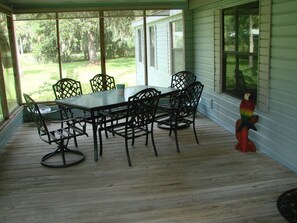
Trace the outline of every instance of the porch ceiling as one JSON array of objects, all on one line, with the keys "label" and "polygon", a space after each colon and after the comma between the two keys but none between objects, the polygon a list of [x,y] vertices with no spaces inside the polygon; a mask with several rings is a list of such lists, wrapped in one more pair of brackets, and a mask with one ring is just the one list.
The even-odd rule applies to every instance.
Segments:
[{"label": "porch ceiling", "polygon": [[68,11],[74,9],[79,10],[92,9],[96,9],[100,8],[105,9],[145,9],[156,8],[183,9],[188,7],[188,0],[134,0],[0,0],[0,5],[4,6],[11,10],[14,13],[20,12],[43,11],[54,11],[61,10]]}]

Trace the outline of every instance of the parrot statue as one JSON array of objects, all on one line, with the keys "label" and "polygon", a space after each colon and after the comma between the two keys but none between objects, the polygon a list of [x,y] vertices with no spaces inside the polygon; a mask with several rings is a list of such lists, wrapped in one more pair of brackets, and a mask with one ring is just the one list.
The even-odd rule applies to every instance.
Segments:
[{"label": "parrot statue", "polygon": [[252,119],[255,108],[255,103],[253,102],[251,93],[245,93],[244,96],[243,100],[241,101],[240,108],[241,123],[238,129],[239,132],[242,128],[247,127],[248,129],[252,129],[256,131],[257,131],[256,127],[254,125],[252,121],[251,123],[251,117]]}]

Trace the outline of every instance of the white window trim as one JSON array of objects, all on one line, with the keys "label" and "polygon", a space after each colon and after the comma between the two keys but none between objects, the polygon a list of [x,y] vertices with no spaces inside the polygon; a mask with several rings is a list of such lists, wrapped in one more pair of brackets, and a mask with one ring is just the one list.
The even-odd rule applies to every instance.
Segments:
[{"label": "white window trim", "polygon": [[[269,102],[269,89],[270,55],[270,45],[271,21],[271,0],[259,0],[260,21],[259,48],[258,63],[258,67],[257,104],[257,110],[264,112],[268,112]],[[214,74],[214,89],[216,93],[222,93],[222,63],[221,65],[222,52],[221,48],[222,44],[222,34],[221,36],[222,28],[222,9],[214,10]]]}]

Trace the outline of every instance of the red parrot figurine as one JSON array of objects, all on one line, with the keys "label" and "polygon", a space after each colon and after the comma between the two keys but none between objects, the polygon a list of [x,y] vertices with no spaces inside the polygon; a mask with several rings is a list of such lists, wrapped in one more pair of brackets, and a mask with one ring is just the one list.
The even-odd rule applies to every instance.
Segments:
[{"label": "red parrot figurine", "polygon": [[257,130],[254,125],[251,121],[251,119],[253,115],[255,109],[255,105],[252,99],[252,95],[250,93],[246,93],[245,92],[244,97],[240,105],[240,112],[241,120],[241,124],[238,130],[239,132],[242,128],[246,127],[249,129],[251,128],[256,131]]},{"label": "red parrot figurine", "polygon": [[249,129],[253,129],[253,130],[257,131],[256,127],[254,125],[258,120],[258,115],[253,115],[255,109],[255,105],[252,99],[252,95],[249,93],[245,93],[244,97],[240,105],[240,113],[241,119],[237,120],[235,133],[238,140],[238,142],[235,148],[243,152],[251,151],[254,152],[256,151],[256,147],[254,143],[248,138],[248,133]]}]

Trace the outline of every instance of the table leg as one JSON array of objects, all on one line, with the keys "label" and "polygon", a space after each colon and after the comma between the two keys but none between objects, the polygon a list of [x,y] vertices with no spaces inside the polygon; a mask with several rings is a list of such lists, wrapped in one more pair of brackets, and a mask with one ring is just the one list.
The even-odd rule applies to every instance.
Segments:
[{"label": "table leg", "polygon": [[95,116],[94,111],[91,112],[92,124],[93,134],[94,150],[94,160],[97,161],[98,161],[98,147],[97,132],[97,125]]}]

